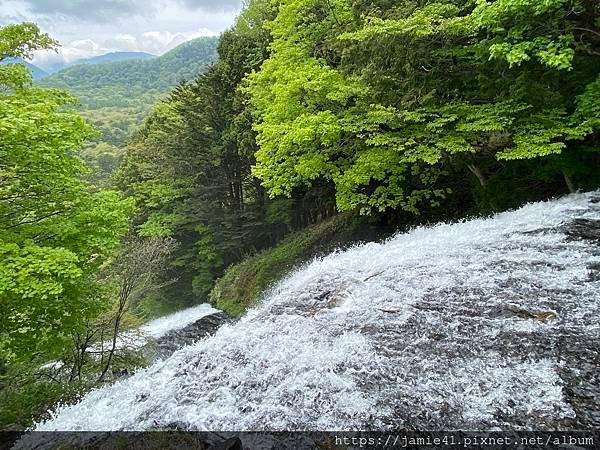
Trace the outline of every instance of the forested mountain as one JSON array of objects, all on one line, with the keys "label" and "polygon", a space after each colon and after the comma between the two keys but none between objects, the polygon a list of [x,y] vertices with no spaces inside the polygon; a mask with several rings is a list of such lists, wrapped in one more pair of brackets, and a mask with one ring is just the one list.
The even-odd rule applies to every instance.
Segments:
[{"label": "forested mountain", "polygon": [[13,64],[22,64],[30,70],[32,74],[34,80],[40,79],[48,75],[48,73],[42,69],[31,63],[22,59],[18,58],[7,58],[7,59],[0,61],[0,65]]},{"label": "forested mountain", "polygon": [[202,37],[185,43],[157,58],[117,61],[100,64],[82,64],[66,68],[40,81],[39,86],[52,87],[68,90],[80,100],[84,109],[96,109],[104,107],[134,107],[150,104],[180,81],[193,78],[204,67],[214,61],[216,54],[217,37]]},{"label": "forested mountain", "polygon": [[68,65],[70,66],[81,65],[89,65],[100,64],[119,61],[132,60],[144,60],[156,58],[156,56],[149,53],[143,52],[112,52],[106,54],[89,58],[83,59],[78,60]]},{"label": "forested mountain", "polygon": [[[80,111],[101,133],[81,152],[84,158],[93,169],[91,179],[97,182],[105,182],[119,163],[122,153],[121,148],[134,129],[138,127],[155,102],[181,81],[193,78],[215,60],[218,39],[214,37],[203,37],[184,43],[158,58],[148,54],[115,53],[92,59],[82,64],[66,68],[39,81],[39,86],[65,89],[81,102]],[[138,58],[117,61],[98,63],[105,60],[126,58],[134,55]]]},{"label": "forested mountain", "polygon": [[129,60],[141,60],[154,58],[157,56],[144,52],[113,52],[102,55],[88,58],[78,59],[68,63],[61,61],[49,64],[50,65],[45,66],[45,76],[52,74],[69,67],[87,64],[87,65],[100,64],[110,62]]}]

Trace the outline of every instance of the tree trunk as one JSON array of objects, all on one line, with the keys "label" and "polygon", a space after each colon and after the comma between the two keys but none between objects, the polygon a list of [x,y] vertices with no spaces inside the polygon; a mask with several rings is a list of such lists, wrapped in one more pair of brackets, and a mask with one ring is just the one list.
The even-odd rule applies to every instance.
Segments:
[{"label": "tree trunk", "polygon": [[118,331],[120,326],[121,315],[119,311],[115,319],[115,323],[113,331],[113,336],[111,348],[109,352],[107,360],[103,370],[99,378],[98,377],[98,382],[102,382],[108,371],[110,367],[114,353],[116,349],[116,343],[118,335]]},{"label": "tree trunk", "polygon": [[572,180],[570,176],[563,170],[562,172],[563,174],[564,180],[570,193],[572,193],[576,192],[576,190]]},{"label": "tree trunk", "polygon": [[111,346],[105,366],[97,382],[102,382],[110,367],[116,348],[116,343],[118,336],[120,326],[120,322],[124,314],[126,305],[133,286],[128,279],[121,288],[119,296],[119,308],[116,314],[113,331],[113,336]]},{"label": "tree trunk", "polygon": [[482,187],[486,187],[487,183],[487,180],[485,176],[478,167],[472,164],[467,164],[467,168],[476,176],[480,183]]}]

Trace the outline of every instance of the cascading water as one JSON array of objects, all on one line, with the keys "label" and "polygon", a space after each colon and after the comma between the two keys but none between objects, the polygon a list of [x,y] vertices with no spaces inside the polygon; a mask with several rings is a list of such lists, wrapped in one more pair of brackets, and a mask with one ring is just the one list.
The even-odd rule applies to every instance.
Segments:
[{"label": "cascading water", "polygon": [[598,426],[600,407],[579,392],[599,393],[597,341],[600,336],[600,307],[598,228],[600,217],[599,193],[572,195],[558,200],[534,204],[490,218],[417,229],[380,243],[369,243],[313,261],[277,284],[258,306],[236,323],[223,325],[216,334],[175,352],[172,356],[110,386],[94,390],[75,405],[59,407],[48,421],[37,424],[36,430],[143,430],[153,426],[198,430],[280,430],[289,429],[334,430],[413,428],[572,428]]},{"label": "cascading water", "polygon": [[[151,321],[137,329],[123,332],[119,334],[116,345],[117,348],[137,349],[146,345],[151,338],[158,340],[161,338],[184,328],[206,316],[220,312],[208,304],[200,304],[171,314]],[[104,342],[103,349],[110,348],[110,342]],[[103,346],[99,344],[91,349],[98,350]]]}]

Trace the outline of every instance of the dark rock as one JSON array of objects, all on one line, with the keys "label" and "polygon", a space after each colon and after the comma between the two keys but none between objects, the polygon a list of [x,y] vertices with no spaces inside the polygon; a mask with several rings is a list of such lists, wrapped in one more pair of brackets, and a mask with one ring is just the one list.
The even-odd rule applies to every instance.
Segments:
[{"label": "dark rock", "polygon": [[592,281],[600,281],[600,263],[593,263],[595,264],[590,264],[588,267],[589,270],[588,281],[594,282]]},{"label": "dark rock", "polygon": [[208,315],[189,325],[182,329],[171,331],[157,340],[156,351],[156,359],[163,359],[169,356],[179,349],[185,346],[215,333],[220,326],[231,319],[223,312],[219,312]]},{"label": "dark rock", "polygon": [[129,370],[126,368],[119,370],[112,370],[112,373],[117,379],[129,376],[130,374]]},{"label": "dark rock", "polygon": [[595,241],[600,243],[600,220],[581,218],[575,219],[565,227],[564,232],[571,240],[586,240]]},{"label": "dark rock", "polygon": [[233,437],[220,443],[218,443],[210,447],[209,450],[243,450],[242,441],[237,437]]}]

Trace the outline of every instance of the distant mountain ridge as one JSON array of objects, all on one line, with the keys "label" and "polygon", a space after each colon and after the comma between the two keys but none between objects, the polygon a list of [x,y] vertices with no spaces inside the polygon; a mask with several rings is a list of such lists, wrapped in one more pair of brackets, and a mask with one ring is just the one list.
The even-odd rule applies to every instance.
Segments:
[{"label": "distant mountain ridge", "polygon": [[149,53],[143,52],[113,52],[101,55],[84,59],[77,60],[69,64],[68,67],[82,64],[87,65],[100,64],[112,62],[130,60],[144,60],[156,58],[157,56]]},{"label": "distant mountain ridge", "polygon": [[32,72],[32,76],[34,80],[40,79],[48,75],[48,73],[39,67],[29,62],[19,58],[8,58],[1,61],[0,65],[13,64],[23,64]]},{"label": "distant mountain ridge", "polygon": [[[123,58],[127,56],[113,54],[105,55],[63,69],[41,80],[40,85],[48,87],[55,87],[67,89],[80,98],[86,106],[86,100],[93,92],[103,88],[113,88],[129,90],[135,86],[150,90],[167,91],[182,80],[192,78],[200,72],[203,67],[212,63],[216,58],[218,37],[202,37],[184,43],[159,57],[147,54],[143,58],[110,60],[112,58]],[[89,103],[88,107],[98,107]]]},{"label": "distant mountain ridge", "polygon": [[52,64],[44,69],[47,74],[53,74],[67,68],[79,65],[89,65],[102,64],[110,62],[130,60],[143,60],[155,58],[158,56],[145,52],[134,52],[116,51],[92,57],[78,59],[69,63],[59,62]]}]

